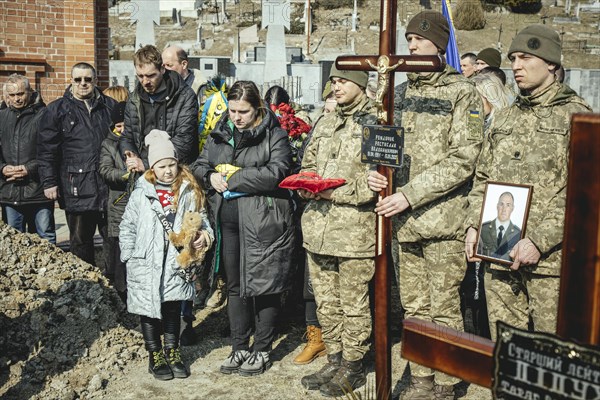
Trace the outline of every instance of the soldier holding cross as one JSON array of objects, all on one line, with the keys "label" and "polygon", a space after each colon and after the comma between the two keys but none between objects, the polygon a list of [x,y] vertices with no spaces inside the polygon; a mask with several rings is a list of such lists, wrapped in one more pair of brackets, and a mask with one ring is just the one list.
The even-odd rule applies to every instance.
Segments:
[{"label": "soldier holding cross", "polygon": [[[462,223],[455,213],[466,206],[466,197],[483,137],[483,105],[473,84],[449,65],[441,72],[408,73],[408,81],[396,88],[394,124],[405,128],[405,164],[396,172],[396,192],[377,203],[375,211],[387,217],[398,215],[395,226],[399,247],[399,286],[406,317],[416,317],[456,329],[462,328],[458,291],[466,267],[461,239]],[[441,12],[422,11],[407,24],[406,35],[411,55],[443,55],[449,38],[449,26]],[[454,385],[459,379],[411,363],[411,386],[401,399],[454,399]],[[387,178],[373,170],[368,177],[369,188],[378,192],[387,186]]]}]

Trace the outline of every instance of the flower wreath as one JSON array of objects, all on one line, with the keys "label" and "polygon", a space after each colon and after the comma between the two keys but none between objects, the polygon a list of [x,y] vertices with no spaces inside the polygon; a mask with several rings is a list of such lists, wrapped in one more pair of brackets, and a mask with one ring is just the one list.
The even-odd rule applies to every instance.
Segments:
[{"label": "flower wreath", "polygon": [[306,138],[311,129],[311,126],[295,115],[295,111],[291,105],[286,103],[282,103],[278,105],[271,104],[270,109],[274,112],[278,119],[281,127],[288,133],[288,138],[292,146],[293,152],[293,159],[296,161],[298,150],[302,147],[302,143]]}]

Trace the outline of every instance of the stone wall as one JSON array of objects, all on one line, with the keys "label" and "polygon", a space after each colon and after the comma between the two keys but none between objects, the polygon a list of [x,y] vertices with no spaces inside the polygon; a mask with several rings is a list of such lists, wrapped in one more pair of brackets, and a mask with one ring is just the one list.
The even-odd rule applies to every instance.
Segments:
[{"label": "stone wall", "polygon": [[5,77],[13,73],[19,73],[27,76],[35,90],[39,91],[47,103],[61,96],[69,83],[71,66],[78,62],[88,62],[97,68],[100,87],[106,87],[108,82],[108,44],[109,38],[108,13],[108,0],[20,0],[0,0],[0,82],[4,81]]}]

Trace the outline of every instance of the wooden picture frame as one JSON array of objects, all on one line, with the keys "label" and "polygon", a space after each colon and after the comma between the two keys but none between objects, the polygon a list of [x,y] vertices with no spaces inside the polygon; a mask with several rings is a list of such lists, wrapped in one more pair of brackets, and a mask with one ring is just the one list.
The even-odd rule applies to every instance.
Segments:
[{"label": "wooden picture frame", "polygon": [[487,182],[481,211],[475,256],[484,260],[499,264],[509,265],[513,262],[509,254],[516,243],[524,237],[533,189],[534,186],[501,182]]}]

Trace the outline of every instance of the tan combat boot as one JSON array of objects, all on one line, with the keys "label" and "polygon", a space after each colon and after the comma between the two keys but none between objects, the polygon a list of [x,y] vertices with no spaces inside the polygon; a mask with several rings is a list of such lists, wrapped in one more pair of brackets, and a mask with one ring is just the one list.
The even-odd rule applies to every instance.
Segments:
[{"label": "tan combat boot", "polygon": [[435,398],[434,389],[434,375],[424,377],[411,377],[410,387],[400,396],[400,400],[431,400]]},{"label": "tan combat boot", "polygon": [[315,326],[309,325],[305,334],[308,340],[306,345],[300,354],[295,357],[293,363],[298,365],[302,365],[310,363],[318,357],[326,354],[326,348],[324,343],[322,339],[322,333],[321,329]]}]

